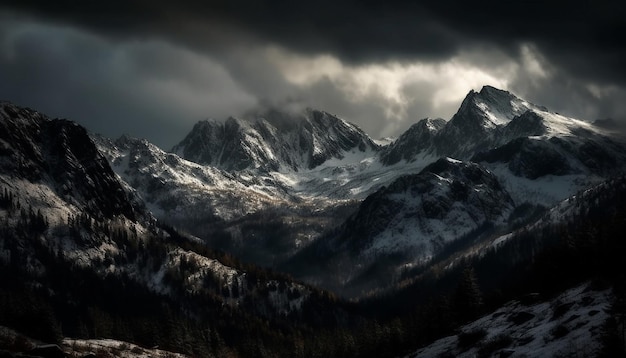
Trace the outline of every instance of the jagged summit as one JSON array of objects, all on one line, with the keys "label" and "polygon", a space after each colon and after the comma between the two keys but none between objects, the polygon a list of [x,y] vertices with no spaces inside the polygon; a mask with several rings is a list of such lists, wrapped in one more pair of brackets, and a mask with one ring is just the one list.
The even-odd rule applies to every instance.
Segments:
[{"label": "jagged summit", "polygon": [[428,151],[434,137],[437,133],[440,130],[446,125],[446,121],[440,118],[433,119],[431,118],[425,118],[413,125],[396,140],[393,142],[381,152],[381,161],[387,165],[392,165],[397,163],[402,160],[409,162],[414,160],[417,154],[424,151]]},{"label": "jagged summit", "polygon": [[483,124],[489,127],[506,124],[515,117],[520,115],[529,110],[547,111],[547,108],[526,101],[507,91],[490,86],[485,86],[478,92],[471,90],[465,98],[452,120],[460,120],[466,117],[471,117],[476,114],[482,120]]},{"label": "jagged summit", "polygon": [[188,160],[230,171],[239,171],[248,169],[270,171],[312,169],[332,158],[341,159],[349,152],[379,151],[379,146],[357,127],[327,112],[309,109],[299,113],[288,113],[273,109],[250,118],[242,119],[231,117],[224,122],[210,120],[198,122],[184,140],[173,148],[173,152]]},{"label": "jagged summit", "polygon": [[381,162],[386,165],[393,165],[402,160],[409,162],[415,161],[417,156],[429,154],[434,157],[449,156],[461,159],[468,159],[477,151],[489,149],[501,142],[513,139],[517,136],[542,135],[547,133],[547,126],[542,123],[549,113],[545,107],[539,106],[526,101],[505,90],[501,90],[491,86],[485,86],[478,92],[470,90],[454,115],[448,122],[441,119],[424,119],[412,126],[395,141],[381,152]]},{"label": "jagged summit", "polygon": [[475,121],[479,124],[491,127],[505,123],[515,115],[520,113],[515,113],[515,109],[512,104],[518,98],[507,91],[500,90],[489,86],[484,86],[479,93],[471,89],[463,101],[457,112],[452,119],[452,121]]},{"label": "jagged summit", "polygon": [[471,90],[463,101],[459,109],[434,141],[437,154],[464,158],[468,153],[478,149],[488,149],[497,129],[506,125],[512,120],[528,111],[541,111],[546,109],[523,100],[507,91],[497,89],[490,86],[484,86],[479,93]]},{"label": "jagged summit", "polygon": [[550,111],[545,107],[531,103],[509,92],[485,85],[479,92],[472,90],[468,93],[457,111],[449,121],[437,120],[421,121],[410,128],[395,141],[381,152],[381,162],[386,165],[393,165],[402,160],[412,162],[425,155],[430,155],[435,158],[445,156],[466,160],[479,152],[487,151],[506,144],[518,138],[531,137],[541,137],[546,140],[555,137],[567,139],[575,137],[597,140],[597,137],[611,135],[606,129],[582,120],[567,117]]}]

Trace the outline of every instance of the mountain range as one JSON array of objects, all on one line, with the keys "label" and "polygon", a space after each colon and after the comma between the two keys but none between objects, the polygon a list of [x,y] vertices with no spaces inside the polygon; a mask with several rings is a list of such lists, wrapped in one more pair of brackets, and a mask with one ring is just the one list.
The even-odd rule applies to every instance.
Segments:
[{"label": "mountain range", "polygon": [[[457,112],[449,121],[427,118],[419,121],[390,144],[380,145],[355,126],[329,113],[308,109],[298,114],[271,110],[245,119],[209,120],[198,122],[188,135],[168,153],[143,140],[124,137],[114,141],[94,136],[94,141],[123,181],[142,198],[155,216],[247,261],[284,270],[298,277],[345,294],[348,282],[373,265],[380,266],[380,257],[392,257],[393,265],[384,268],[384,281],[396,276],[403,267],[421,265],[451,242],[485,225],[494,225],[500,230],[507,230],[508,218],[516,206],[535,206],[548,208],[583,189],[621,172],[626,162],[626,152],[618,137],[592,123],[565,117],[519,98],[509,92],[486,86],[481,91],[468,93]],[[312,251],[319,252],[315,262],[333,260],[334,256],[344,257],[347,246],[354,263],[349,270],[314,272],[302,267],[300,255]],[[378,287],[380,282],[372,281],[369,288]],[[341,267],[352,261],[341,258]],[[444,162],[453,168],[443,168]]]},{"label": "mountain range", "polygon": [[[182,141],[167,152],[144,139],[123,136],[114,140],[90,132],[72,121],[48,118],[44,114],[6,102],[0,103],[0,260],[3,272],[0,323],[49,341],[63,336],[81,338],[107,336],[195,355],[310,355],[339,331],[343,339],[327,346],[337,355],[363,355],[369,347],[383,353],[385,345],[401,337],[392,355],[405,354],[428,342],[428,334],[412,340],[407,327],[443,308],[428,307],[427,297],[450,296],[450,324],[458,325],[483,314],[484,303],[462,309],[450,285],[472,265],[483,290],[491,292],[489,307],[498,308],[505,298],[516,298],[520,289],[539,288],[549,292],[549,283],[536,286],[526,283],[546,258],[540,253],[571,248],[554,238],[553,232],[574,233],[600,229],[599,219],[620,223],[626,151],[622,138],[605,125],[567,117],[487,85],[478,92],[470,91],[451,120],[426,118],[419,121],[392,142],[375,141],[356,126],[332,114],[312,109],[296,112],[273,109],[240,118],[199,121]],[[622,244],[607,241],[591,260],[589,272],[608,272],[595,266],[606,248]],[[558,293],[595,276],[580,274]],[[389,333],[369,341],[363,337],[376,328]],[[444,334],[454,327],[442,325],[431,334]],[[521,282],[518,286],[501,283],[514,278]],[[599,345],[597,337],[587,336],[591,345]],[[401,319],[402,310],[416,312]],[[559,256],[564,268],[572,262]],[[601,290],[603,297],[620,297]],[[394,308],[379,308],[394,301]],[[585,247],[576,240],[572,247]]]}]

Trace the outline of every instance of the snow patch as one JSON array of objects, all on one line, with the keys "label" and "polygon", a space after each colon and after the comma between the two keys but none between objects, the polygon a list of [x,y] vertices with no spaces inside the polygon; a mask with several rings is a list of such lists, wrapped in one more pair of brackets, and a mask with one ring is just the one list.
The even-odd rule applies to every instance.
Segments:
[{"label": "snow patch", "polygon": [[566,291],[552,300],[531,305],[525,305],[518,301],[512,301],[492,313],[462,327],[460,331],[465,333],[484,332],[486,336],[468,347],[460,347],[458,335],[440,339],[406,357],[434,357],[446,355],[458,357],[475,357],[481,349],[484,351],[489,348],[489,343],[497,340],[507,347],[496,349],[492,354],[506,355],[508,357],[543,357],[566,356],[597,356],[602,346],[601,330],[605,322],[609,317],[608,310],[614,297],[611,290],[596,291],[590,288],[590,284],[584,284]]}]

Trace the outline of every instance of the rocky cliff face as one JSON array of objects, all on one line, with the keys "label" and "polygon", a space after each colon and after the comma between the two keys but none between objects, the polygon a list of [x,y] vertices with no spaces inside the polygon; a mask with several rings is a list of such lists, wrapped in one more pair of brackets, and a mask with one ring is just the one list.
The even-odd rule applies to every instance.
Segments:
[{"label": "rocky cliff face", "polygon": [[363,132],[357,127],[326,112],[308,109],[304,113],[290,114],[274,111],[270,111],[248,120],[230,118],[224,123],[212,120],[199,122],[182,142],[175,146],[172,151],[191,161],[230,171],[239,171],[247,169],[258,169],[264,171],[293,170],[312,169],[332,158],[342,159],[348,151],[378,151],[379,147]]},{"label": "rocky cliff face", "polygon": [[15,180],[26,180],[33,183],[41,183],[50,186],[61,198],[93,215],[109,217],[123,215],[130,219],[135,219],[135,212],[121,184],[117,180],[106,159],[100,153],[88,135],[86,130],[75,123],[65,120],[51,120],[37,112],[2,102],[0,106],[0,160],[4,174]]}]

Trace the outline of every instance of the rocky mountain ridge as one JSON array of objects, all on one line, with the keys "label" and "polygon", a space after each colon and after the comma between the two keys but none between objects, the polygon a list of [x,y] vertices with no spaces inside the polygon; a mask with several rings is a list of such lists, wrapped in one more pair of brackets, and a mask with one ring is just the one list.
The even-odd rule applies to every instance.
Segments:
[{"label": "rocky mountain ridge", "polygon": [[257,169],[269,171],[313,169],[330,159],[342,159],[346,151],[355,150],[359,152],[378,151],[380,147],[356,126],[326,112],[308,109],[302,113],[292,114],[271,110],[249,120],[230,117],[224,123],[214,120],[199,121],[186,138],[171,150],[183,158],[199,163],[230,171],[236,170]]}]

